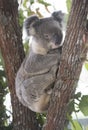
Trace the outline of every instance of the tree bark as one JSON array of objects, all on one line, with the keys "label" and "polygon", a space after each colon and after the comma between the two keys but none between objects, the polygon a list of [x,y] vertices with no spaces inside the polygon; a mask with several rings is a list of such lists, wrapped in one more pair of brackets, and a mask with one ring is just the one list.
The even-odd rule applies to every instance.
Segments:
[{"label": "tree bark", "polygon": [[23,60],[24,56],[24,52],[22,43],[21,30],[18,21],[18,5],[17,0],[0,0],[0,47],[2,54],[3,58],[4,58],[6,74],[7,76],[8,84],[11,96],[11,100],[13,113],[13,130],[39,130],[38,122],[37,122],[35,113],[31,111],[25,107],[21,104],[19,102],[16,96],[15,89],[15,77],[18,69]]},{"label": "tree bark", "polygon": [[[83,40],[83,36],[86,32],[85,31],[85,24],[87,19],[88,9],[88,0],[73,0],[70,14],[67,26],[66,38],[65,39],[62,51],[62,57],[58,72],[56,81],[53,94],[52,93],[51,101],[47,116],[47,122],[44,128],[44,130],[64,130],[64,129],[67,119],[66,115],[68,111],[68,105],[70,100],[74,94],[77,84],[81,70],[83,62],[83,59],[85,59],[88,45],[88,40],[86,44],[86,40]],[[88,36],[87,37],[88,39]]]}]

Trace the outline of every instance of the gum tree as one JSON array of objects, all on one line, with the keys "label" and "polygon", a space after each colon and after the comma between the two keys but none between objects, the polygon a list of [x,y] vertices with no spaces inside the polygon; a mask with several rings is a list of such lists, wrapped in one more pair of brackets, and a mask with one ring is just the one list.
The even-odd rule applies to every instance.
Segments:
[{"label": "gum tree", "polygon": [[74,95],[77,84],[81,70],[83,63],[83,62],[86,58],[86,54],[88,49],[88,23],[87,19],[88,11],[88,1],[86,0],[73,0],[70,14],[69,19],[67,25],[67,30],[65,39],[62,51],[62,55],[61,62],[59,68],[55,85],[53,95],[52,93],[51,103],[48,111],[47,120],[46,126],[44,130],[64,130],[65,125],[67,121],[67,113],[69,112],[68,107],[68,105],[73,96]]}]

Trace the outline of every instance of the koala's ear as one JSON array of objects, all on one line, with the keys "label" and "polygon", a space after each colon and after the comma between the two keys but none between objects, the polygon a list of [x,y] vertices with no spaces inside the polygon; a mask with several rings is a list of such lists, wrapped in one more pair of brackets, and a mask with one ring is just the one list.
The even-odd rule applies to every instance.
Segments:
[{"label": "koala's ear", "polygon": [[24,30],[25,29],[28,36],[33,35],[35,34],[35,30],[33,26],[38,20],[39,22],[39,18],[36,16],[31,16],[25,20],[23,26]]},{"label": "koala's ear", "polygon": [[62,20],[63,21],[65,15],[66,14],[62,13],[62,11],[57,11],[52,13],[52,17],[61,24]]}]

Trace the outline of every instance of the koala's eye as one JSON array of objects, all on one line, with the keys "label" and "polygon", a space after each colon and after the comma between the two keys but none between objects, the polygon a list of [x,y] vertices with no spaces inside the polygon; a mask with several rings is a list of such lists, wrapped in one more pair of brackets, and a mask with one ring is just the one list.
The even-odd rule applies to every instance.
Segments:
[{"label": "koala's eye", "polygon": [[44,38],[47,39],[51,38],[50,37],[49,34],[44,34]]}]

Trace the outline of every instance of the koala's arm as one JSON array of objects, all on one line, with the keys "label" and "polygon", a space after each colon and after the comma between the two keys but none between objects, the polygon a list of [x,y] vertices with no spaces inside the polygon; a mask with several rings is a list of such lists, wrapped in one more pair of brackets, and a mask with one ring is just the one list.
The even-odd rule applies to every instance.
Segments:
[{"label": "koala's arm", "polygon": [[24,70],[27,74],[28,76],[29,74],[29,77],[37,75],[42,74],[49,72],[52,67],[52,66],[57,65],[58,65],[59,61],[60,61],[61,53],[61,48],[56,49],[58,50],[53,50],[49,52],[49,53],[45,55],[41,55],[31,54],[27,56],[23,63],[23,65],[22,65]]}]

